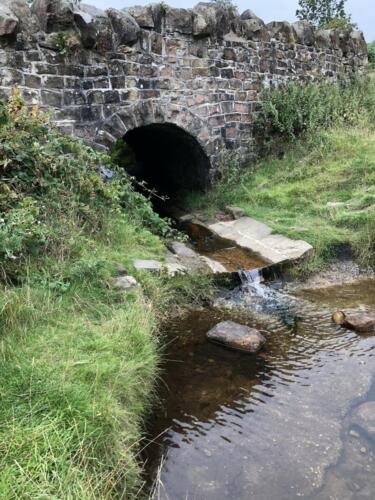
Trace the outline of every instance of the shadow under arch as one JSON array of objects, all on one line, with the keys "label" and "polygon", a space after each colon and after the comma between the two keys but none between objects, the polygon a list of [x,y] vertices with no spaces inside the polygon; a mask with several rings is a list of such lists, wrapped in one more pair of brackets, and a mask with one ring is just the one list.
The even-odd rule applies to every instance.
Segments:
[{"label": "shadow under arch", "polygon": [[130,147],[134,154],[134,162],[127,169],[129,174],[133,176],[139,181],[144,181],[150,189],[155,189],[159,195],[168,197],[167,205],[172,205],[182,193],[205,190],[209,183],[210,161],[202,147],[196,138],[177,125],[170,123],[153,123],[134,128],[126,132],[122,140]]}]

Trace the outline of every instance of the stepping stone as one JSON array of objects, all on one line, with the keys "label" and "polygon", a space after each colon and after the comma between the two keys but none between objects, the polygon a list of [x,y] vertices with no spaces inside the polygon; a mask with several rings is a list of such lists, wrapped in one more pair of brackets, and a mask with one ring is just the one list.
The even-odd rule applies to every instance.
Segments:
[{"label": "stepping stone", "polygon": [[310,244],[302,240],[296,240],[280,235],[272,234],[272,229],[267,225],[249,217],[242,217],[234,221],[230,221],[218,222],[208,225],[208,229],[217,236],[230,241],[234,244],[248,250],[257,255],[263,260],[270,264],[275,264],[287,261],[294,261],[301,258],[311,252],[313,248]]},{"label": "stepping stone", "polygon": [[225,321],[218,324],[206,334],[207,339],[213,342],[218,343],[226,347],[248,353],[256,353],[262,348],[266,341],[265,337],[256,329],[230,321]]},{"label": "stepping stone", "polygon": [[138,259],[133,261],[133,266],[134,264],[135,269],[143,271],[157,272],[161,271],[163,266],[161,262],[160,261],[152,260],[142,260]]}]

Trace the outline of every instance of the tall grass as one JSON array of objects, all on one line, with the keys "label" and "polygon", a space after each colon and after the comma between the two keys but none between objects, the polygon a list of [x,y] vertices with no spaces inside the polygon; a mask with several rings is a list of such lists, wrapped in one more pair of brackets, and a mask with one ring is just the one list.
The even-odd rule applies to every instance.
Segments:
[{"label": "tall grass", "polygon": [[[0,498],[58,498],[79,499],[138,498],[143,488],[142,471],[139,458],[144,420],[152,402],[160,357],[158,328],[167,311],[175,310],[184,302],[201,300],[210,287],[209,280],[203,277],[180,277],[174,280],[135,271],[132,262],[136,258],[164,258],[164,244],[158,234],[170,234],[169,224],[154,213],[148,200],[134,190],[126,175],[110,163],[110,159],[73,140],[61,136],[48,126],[48,119],[35,108],[30,112],[16,92],[6,107],[0,105],[0,479]],[[129,294],[113,288],[118,263],[136,277],[143,286]],[[97,172],[102,161],[118,172],[114,182],[104,183]]]},{"label": "tall grass", "polygon": [[374,81],[370,78],[349,84],[292,85],[284,88],[266,92],[259,124],[263,123],[270,134],[268,152],[257,164],[242,168],[233,157],[223,165],[221,178],[206,196],[192,195],[186,201],[192,210],[201,208],[212,214],[228,205],[239,205],[247,215],[269,224],[275,231],[294,238],[307,240],[315,248],[314,259],[310,264],[311,268],[321,267],[336,256],[339,249],[350,245],[358,261],[375,266],[375,88]]}]

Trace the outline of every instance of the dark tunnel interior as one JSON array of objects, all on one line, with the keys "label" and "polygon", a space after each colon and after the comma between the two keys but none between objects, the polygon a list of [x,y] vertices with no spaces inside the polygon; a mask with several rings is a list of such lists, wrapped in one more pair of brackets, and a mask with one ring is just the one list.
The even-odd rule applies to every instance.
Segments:
[{"label": "dark tunnel interior", "polygon": [[178,126],[166,123],[148,125],[136,128],[126,133],[123,139],[133,152],[133,160],[126,165],[127,172],[139,181],[144,181],[149,189],[156,191],[159,196],[168,198],[163,202],[155,196],[153,201],[157,210],[167,206],[171,207],[184,192],[205,190],[208,184],[210,163],[208,158],[201,146],[195,138]]}]

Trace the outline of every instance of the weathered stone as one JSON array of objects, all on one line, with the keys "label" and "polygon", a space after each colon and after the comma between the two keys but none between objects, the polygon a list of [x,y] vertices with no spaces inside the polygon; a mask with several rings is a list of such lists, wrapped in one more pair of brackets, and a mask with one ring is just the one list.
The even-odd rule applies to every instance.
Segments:
[{"label": "weathered stone", "polygon": [[113,280],[113,287],[120,290],[125,291],[130,291],[139,288],[139,284],[135,278],[131,276],[122,276]]},{"label": "weathered stone", "polygon": [[74,11],[79,8],[80,0],[34,0],[31,6],[31,10],[38,18],[43,31],[51,32],[56,31],[62,31],[72,29],[74,21]]},{"label": "weathered stone", "polygon": [[7,5],[0,5],[0,36],[9,35],[13,34],[16,32],[19,22],[17,17],[13,13]]},{"label": "weathered stone", "polygon": [[375,333],[375,314],[371,313],[362,312],[356,313],[352,313],[348,314],[341,311],[338,311],[333,314],[332,318],[335,323],[342,326],[353,330],[359,333]]},{"label": "weathered stone", "polygon": [[141,28],[148,29],[155,29],[155,24],[153,16],[153,11],[151,5],[145,6],[136,6],[124,8],[123,11],[127,13],[133,17]]},{"label": "weathered stone", "polygon": [[254,20],[258,22],[259,23],[264,25],[264,21],[259,17],[256,15],[255,15],[253,11],[249,9],[246,9],[241,15],[241,19],[244,20]]},{"label": "weathered stone", "polygon": [[208,340],[223,345],[223,346],[248,353],[256,353],[262,348],[266,341],[265,337],[256,329],[230,321],[225,321],[218,324],[206,334]]},{"label": "weathered stone", "polygon": [[193,18],[191,9],[171,8],[167,8],[165,16],[165,30],[169,32],[176,32],[186,34],[193,34]]},{"label": "weathered stone", "polygon": [[299,21],[294,23],[293,22],[292,26],[296,34],[297,41],[298,43],[304,45],[311,46],[315,43],[314,31],[312,27],[308,22],[304,21]]},{"label": "weathered stone", "polygon": [[284,21],[280,22],[274,21],[267,24],[267,29],[269,30],[271,37],[282,41],[285,43],[291,44],[296,43],[297,39],[296,34],[294,30],[292,25],[288,22]]},{"label": "weathered stone", "polygon": [[167,263],[166,267],[168,275],[172,277],[173,277],[180,274],[184,274],[188,272],[187,268],[181,264],[179,263]]},{"label": "weathered stone", "polygon": [[207,225],[208,229],[221,238],[231,241],[235,244],[250,251],[266,262],[273,264],[282,262],[298,260],[312,251],[312,247],[308,243],[301,240],[293,240],[282,235],[272,234],[271,228],[266,225],[248,217],[242,217],[238,220],[217,222]]},{"label": "weathered stone", "polygon": [[140,32],[140,28],[136,21],[129,13],[122,11],[122,12],[115,9],[108,9],[106,12],[111,22],[116,36],[117,42],[120,45],[133,45],[137,40]]},{"label": "weathered stone", "polygon": [[159,261],[153,260],[142,260],[138,259],[133,261],[134,268],[139,271],[161,272],[162,268],[163,268],[163,264]]},{"label": "weathered stone", "polygon": [[180,257],[194,258],[198,256],[198,254],[184,243],[176,241],[169,243],[168,247],[174,254]]},{"label": "weathered stone", "polygon": [[103,11],[94,7],[82,4],[74,12],[74,19],[80,31],[83,46],[88,49],[96,48],[101,52],[109,51],[113,49],[114,45],[114,34],[111,22],[107,14]]},{"label": "weathered stone", "polygon": [[375,440],[375,401],[369,401],[358,406],[354,411],[352,415],[352,424],[356,425],[370,437]]},{"label": "weathered stone", "polygon": [[[208,33],[212,38],[217,39],[223,38],[223,36],[232,30],[232,23],[236,17],[238,17],[236,10],[231,7],[226,7],[216,3],[211,3],[199,2],[193,9],[193,17],[200,15],[204,20],[207,27],[205,28],[201,27],[201,33],[198,33],[198,27],[196,21],[194,24],[194,34],[203,36],[204,33]],[[201,25],[202,21],[200,21]]]},{"label": "weathered stone", "polygon": [[244,210],[239,207],[233,206],[226,206],[225,209],[226,212],[235,220],[239,219],[244,216]]},{"label": "weathered stone", "polygon": [[254,19],[246,19],[242,20],[239,26],[240,31],[245,38],[249,40],[260,41],[268,41],[270,38],[270,33],[266,28],[263,22],[259,22],[258,20]]},{"label": "weathered stone", "polygon": [[7,35],[13,35],[18,31],[23,30],[28,33],[32,33],[36,32],[38,28],[36,20],[31,14],[30,8],[26,0],[1,0],[0,9],[0,36]]},{"label": "weathered stone", "polygon": [[227,269],[219,262],[215,260],[205,256],[201,256],[200,258],[201,260],[208,268],[213,274],[220,274],[227,273]]}]

